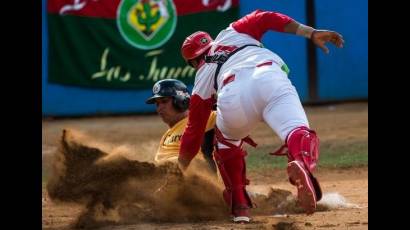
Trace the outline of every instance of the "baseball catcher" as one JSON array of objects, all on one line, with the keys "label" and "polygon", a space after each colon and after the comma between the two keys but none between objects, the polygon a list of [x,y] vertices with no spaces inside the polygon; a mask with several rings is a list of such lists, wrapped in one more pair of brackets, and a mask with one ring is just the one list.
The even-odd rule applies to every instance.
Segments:
[{"label": "baseball catcher", "polygon": [[250,221],[249,209],[252,205],[245,187],[247,185],[245,157],[246,153],[242,147],[244,142],[256,146],[248,135],[260,120],[266,122],[280,138],[284,144],[276,154],[286,154],[288,158],[287,170],[290,183],[296,186],[298,201],[308,214],[314,213],[317,201],[321,198],[321,192],[319,184],[312,174],[316,166],[319,155],[319,139],[315,131],[310,128],[308,120],[296,90],[288,77],[288,69],[285,63],[277,54],[263,47],[260,41],[263,35],[270,30],[299,35],[309,39],[326,53],[330,52],[325,44],[329,42],[342,49],[344,41],[341,35],[336,32],[325,30],[318,30],[300,23],[286,15],[276,12],[257,10],[230,24],[226,29],[220,32],[214,40],[208,33],[200,31],[194,33],[187,37],[181,46],[181,53],[186,62],[197,70],[195,81],[190,100],[188,121],[186,129],[182,136],[178,161],[181,168],[185,170],[200,148],[213,106],[216,102],[217,107],[216,126],[215,130],[216,142],[215,159],[225,185],[224,196],[225,200],[230,207],[234,222],[239,223],[246,223]]}]

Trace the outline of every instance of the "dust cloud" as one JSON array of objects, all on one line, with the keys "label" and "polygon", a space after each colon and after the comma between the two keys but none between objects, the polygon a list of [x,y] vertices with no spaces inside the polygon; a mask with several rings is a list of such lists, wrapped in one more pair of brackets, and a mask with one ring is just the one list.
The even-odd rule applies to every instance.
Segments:
[{"label": "dust cloud", "polygon": [[[228,220],[230,216],[230,211],[222,198],[223,184],[217,176],[200,168],[192,163],[187,173],[182,173],[174,162],[156,164],[149,162],[143,162],[132,158],[129,149],[105,146],[74,130],[63,130],[58,149],[54,155],[52,163],[52,172],[47,184],[47,192],[53,202],[70,202],[84,205],[84,209],[72,225],[73,228],[91,228],[117,224],[129,224],[141,222],[194,222],[212,220]],[[255,207],[251,211],[252,215],[271,215],[283,213],[300,213],[304,211],[296,204],[295,198],[290,191],[271,188],[267,194],[254,194],[250,193]],[[100,149],[109,149],[109,153]]]},{"label": "dust cloud", "polygon": [[70,130],[64,130],[59,147],[54,157],[51,176],[47,184],[47,191],[51,199],[56,202],[71,202],[83,204],[85,208],[83,212],[78,218],[73,227],[80,228],[96,227],[100,225],[120,223],[129,223],[141,221],[161,221],[174,222],[197,221],[221,219],[229,217],[229,212],[222,198],[222,187],[213,175],[202,174],[183,174],[176,164],[170,162],[159,165],[152,163],[128,159],[123,154],[115,153],[110,154],[99,149],[82,144],[82,136]]}]

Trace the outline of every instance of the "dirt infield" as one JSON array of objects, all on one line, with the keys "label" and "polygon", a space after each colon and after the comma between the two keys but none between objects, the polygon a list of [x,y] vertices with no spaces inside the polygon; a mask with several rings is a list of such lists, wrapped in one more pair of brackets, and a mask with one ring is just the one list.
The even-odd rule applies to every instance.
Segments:
[{"label": "dirt infield", "polygon": [[[170,166],[154,167],[151,162],[159,140],[166,127],[156,115],[151,116],[135,116],[48,120],[43,120],[43,194],[42,201],[43,219],[43,229],[71,229],[75,227],[107,229],[368,229],[368,172],[367,167],[340,169],[318,168],[316,175],[321,183],[325,195],[324,200],[329,202],[319,205],[319,211],[310,216],[302,215],[292,204],[296,189],[289,184],[284,170],[273,169],[261,171],[254,170],[249,172],[251,183],[249,190],[255,194],[260,194],[256,201],[259,208],[253,210],[253,223],[246,225],[234,225],[229,221],[217,195],[209,196],[217,199],[209,199],[203,195],[194,196],[196,192],[188,192],[190,200],[194,199],[197,205],[180,204],[169,207],[161,206],[173,199],[180,200],[172,196],[154,195],[156,191],[150,191],[163,184],[164,175],[173,175],[177,181],[179,177],[178,172]],[[312,126],[316,128],[323,143],[332,143],[335,139],[356,140],[367,140],[367,103],[355,103],[330,106],[306,108]],[[70,168],[75,172],[70,180],[60,181],[58,186],[51,181],[59,178],[52,166],[59,153],[64,153],[59,146],[64,129],[74,130],[75,140],[67,141],[66,156],[70,153],[89,151],[93,153],[95,158],[106,159],[95,168],[84,167],[80,164],[57,164],[57,167]],[[279,143],[277,139],[272,138],[271,131],[263,124],[252,134],[258,143]],[[185,186],[185,191],[207,191],[208,194],[217,191],[221,188],[209,186],[190,189]],[[142,196],[139,181],[150,181],[150,186],[144,185],[147,189]],[[214,210],[201,210],[202,203],[213,203]],[[87,166],[87,158],[72,159],[72,162],[83,162],[83,166]],[[146,203],[142,205],[132,206],[141,196]],[[126,171],[133,177],[124,177],[120,172]],[[200,184],[208,184],[207,180],[195,178],[195,182],[203,180]],[[138,196],[129,192],[139,190]],[[106,153],[116,157],[107,159]],[[100,191],[110,191],[109,195]],[[63,190],[54,189],[66,186]],[[110,197],[109,201],[103,197]],[[282,209],[277,208],[282,204]]]}]

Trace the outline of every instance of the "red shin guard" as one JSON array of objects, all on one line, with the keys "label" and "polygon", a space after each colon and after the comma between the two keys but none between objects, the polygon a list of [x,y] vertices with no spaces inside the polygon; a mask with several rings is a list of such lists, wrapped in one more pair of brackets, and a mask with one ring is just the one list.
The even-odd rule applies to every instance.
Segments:
[{"label": "red shin guard", "polygon": [[[316,178],[312,174],[316,167],[319,156],[319,139],[316,134],[316,132],[306,127],[298,127],[290,132],[287,138],[288,158],[289,162],[288,167],[289,178],[291,183],[297,186],[298,190],[298,199],[308,212],[313,212],[316,206],[313,202],[315,203],[321,199],[322,193],[320,185]],[[315,199],[309,197],[313,194]]]},{"label": "red shin guard", "polygon": [[[315,209],[315,203],[321,199],[322,193],[320,185],[316,178],[312,174],[312,173],[316,167],[319,155],[319,140],[314,130],[301,126],[303,127],[298,127],[291,131],[287,138],[286,144],[285,144],[278,150],[269,154],[274,155],[288,155],[288,173],[290,182],[298,188],[298,199],[305,208],[309,214],[311,212]],[[312,196],[313,193],[315,197]]]},{"label": "red shin guard", "polygon": [[318,160],[319,154],[319,139],[314,131],[302,126],[295,129],[291,131],[287,138],[286,145],[287,143],[289,161],[297,160],[304,163],[304,165],[309,172],[313,172],[316,167],[316,164]]},{"label": "red shin guard", "polygon": [[252,207],[252,204],[250,198],[245,189],[247,183],[246,176],[246,167],[244,158],[246,153],[239,147],[236,148],[218,149],[215,154],[215,159],[217,163],[221,176],[225,185],[224,198],[228,205],[231,206],[232,212],[234,215],[234,210],[238,208],[248,208]]}]

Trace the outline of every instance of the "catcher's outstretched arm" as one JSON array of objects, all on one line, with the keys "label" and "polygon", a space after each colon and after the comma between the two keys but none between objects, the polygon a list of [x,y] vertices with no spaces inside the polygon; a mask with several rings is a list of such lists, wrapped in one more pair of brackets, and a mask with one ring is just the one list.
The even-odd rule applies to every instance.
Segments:
[{"label": "catcher's outstretched arm", "polygon": [[210,98],[206,100],[202,99],[199,95],[194,94],[191,98],[189,110],[188,122],[183,135],[181,139],[181,145],[178,160],[183,169],[185,169],[198,152],[203,138],[206,125],[214,103],[213,98]]}]

